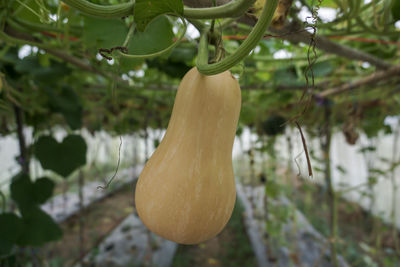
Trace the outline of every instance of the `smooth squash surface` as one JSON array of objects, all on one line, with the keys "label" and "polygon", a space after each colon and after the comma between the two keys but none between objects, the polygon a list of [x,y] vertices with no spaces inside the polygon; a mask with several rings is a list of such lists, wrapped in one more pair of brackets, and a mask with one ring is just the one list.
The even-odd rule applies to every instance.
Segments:
[{"label": "smooth squash surface", "polygon": [[135,197],[136,209],[142,221],[150,230],[167,239],[184,244],[196,244],[212,238],[222,230],[230,218],[235,202],[236,194],[232,162],[232,150],[241,104],[241,94],[239,84],[229,71],[214,76],[204,76],[194,67],[184,76],[178,89],[169,124],[165,136],[156,150],[146,164],[139,178],[136,188]]}]

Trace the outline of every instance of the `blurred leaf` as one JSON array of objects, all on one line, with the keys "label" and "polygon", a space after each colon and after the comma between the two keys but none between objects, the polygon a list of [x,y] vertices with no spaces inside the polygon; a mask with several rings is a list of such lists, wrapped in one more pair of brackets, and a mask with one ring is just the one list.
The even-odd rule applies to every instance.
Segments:
[{"label": "blurred leaf", "polygon": [[385,125],[383,126],[384,134],[388,135],[392,134],[392,129],[389,125]]},{"label": "blurred leaf", "polygon": [[347,172],[345,168],[340,165],[337,165],[336,167],[339,172],[343,174],[346,174]]},{"label": "blurred leaf", "polygon": [[52,196],[55,185],[55,183],[47,177],[43,177],[36,180],[33,185],[35,201],[39,204],[43,204],[44,203]]},{"label": "blurred leaf", "polygon": [[372,146],[365,146],[367,147],[363,147],[358,150],[358,152],[364,153],[367,152],[372,152],[376,151],[376,147]]},{"label": "blurred leaf", "polygon": [[36,0],[27,0],[22,2],[26,5],[20,5],[22,4],[18,1],[14,1],[13,5],[15,9],[13,10],[18,10],[18,17],[27,21],[36,22],[40,22],[40,18],[36,14],[40,14],[40,8]]},{"label": "blurred leaf", "polygon": [[152,60],[147,60],[147,66],[151,68],[155,68],[165,73],[171,77],[176,78],[181,78],[192,68],[184,63],[171,61],[170,59],[165,60],[165,59],[156,58]]},{"label": "blurred leaf", "polygon": [[0,216],[0,256],[9,254],[14,244],[15,244],[23,230],[23,226],[22,219],[13,213],[2,213]]},{"label": "blurred leaf", "polygon": [[383,157],[379,157],[379,158],[382,162],[389,163],[391,162],[391,160],[387,158]]},{"label": "blurred leaf", "polygon": [[184,46],[180,45],[173,49],[168,59],[172,61],[173,62],[191,62],[195,58],[197,54],[197,50],[196,47],[192,46],[188,47],[189,46]]},{"label": "blurred leaf", "polygon": [[[330,61],[322,61],[316,63],[312,66],[313,74],[314,72],[314,77],[323,77],[328,75],[332,73],[333,69],[333,67]],[[311,70],[309,70],[308,75],[310,78],[311,76]]]},{"label": "blurred leaf", "polygon": [[40,82],[47,84],[60,81],[60,77],[67,75],[71,72],[71,69],[67,67],[66,63],[62,63],[52,60],[49,61],[49,66],[44,67],[39,61],[39,57],[35,55],[33,56],[28,56],[16,62],[15,69],[17,72],[25,74],[29,74],[33,76],[33,79],[37,80]]},{"label": "blurred leaf", "polygon": [[[166,48],[172,44],[174,36],[172,29],[172,26],[168,19],[164,16],[157,18],[149,24],[144,32],[136,32],[133,36],[128,45],[128,50],[129,54],[138,55],[143,55],[158,52]],[[127,71],[135,69],[135,67],[143,63],[145,61],[142,59],[133,59],[121,58],[120,61],[122,71]]]},{"label": "blurred leaf", "polygon": [[16,202],[21,210],[29,209],[33,206],[45,203],[48,199],[52,196],[55,184],[50,179],[45,177],[37,179],[33,184],[31,180],[28,175],[22,173],[15,176],[12,180],[10,187],[11,195],[12,199]]},{"label": "blurred leaf", "polygon": [[317,167],[313,166],[313,168],[314,172],[318,172],[323,173],[324,171],[324,169]]},{"label": "blurred leaf", "polygon": [[82,127],[82,116],[83,108],[79,96],[75,92],[75,91],[68,86],[64,86],[59,90],[54,90],[53,88],[45,87],[44,89],[48,96],[50,101],[50,105],[54,111],[60,112],[64,117],[66,121],[72,130],[78,129]]},{"label": "blurred leaf", "polygon": [[398,162],[394,162],[396,163],[391,164],[389,169],[388,172],[392,172],[393,171],[400,166],[400,161]]},{"label": "blurred leaf", "polygon": [[371,173],[382,175],[384,176],[385,174],[386,173],[382,170],[374,168],[370,168],[368,171]]},{"label": "blurred leaf", "polygon": [[279,186],[275,181],[267,180],[267,182],[265,186],[265,191],[268,197],[275,198],[279,195],[280,191],[280,187]]},{"label": "blurred leaf", "polygon": [[86,155],[87,147],[84,139],[79,135],[69,135],[61,142],[63,143],[59,143],[51,136],[44,136],[40,137],[36,143],[34,152],[36,157],[39,161],[44,169],[48,169],[53,171],[65,178],[69,176],[73,171],[82,166],[86,163]]},{"label": "blurred leaf", "polygon": [[152,20],[160,15],[169,13],[170,14],[183,15],[183,4],[182,0],[171,0],[167,1],[161,0],[136,0],[134,10],[134,19],[136,26],[139,31],[143,32],[147,26]]},{"label": "blurred leaf", "polygon": [[377,185],[378,178],[374,176],[369,176],[368,179],[368,184],[371,186],[375,185],[376,183]]},{"label": "blurred leaf", "polygon": [[262,125],[263,133],[264,133],[269,136],[275,136],[283,133],[285,129],[286,124],[285,126],[286,119],[283,117],[279,115],[271,115],[267,120],[262,123]]},{"label": "blurred leaf", "polygon": [[302,85],[303,83],[302,81],[298,80],[298,78],[296,70],[294,66],[289,66],[289,67],[278,69],[273,73],[273,81],[278,85],[294,86],[295,85]]},{"label": "blurred leaf", "polygon": [[391,5],[391,10],[394,21],[396,21],[400,20],[400,0],[392,0]]},{"label": "blurred leaf", "polygon": [[25,246],[41,246],[47,242],[56,240],[62,238],[62,231],[58,225],[54,222],[52,218],[38,207],[33,207],[28,210],[23,212],[23,223],[24,227],[21,235],[17,242],[18,245]]},{"label": "blurred leaf", "polygon": [[83,40],[87,46],[92,47],[96,47],[96,49],[103,48],[108,49],[117,46],[121,46],[125,39],[128,32],[128,29],[123,20],[119,19],[103,19],[84,16],[84,29]]},{"label": "blurred leaf", "polygon": [[32,183],[28,175],[24,174],[21,173],[12,178],[12,182],[10,186],[11,197],[18,205],[20,209],[21,210],[28,209],[36,204],[35,201],[35,196],[34,189],[32,185]]}]

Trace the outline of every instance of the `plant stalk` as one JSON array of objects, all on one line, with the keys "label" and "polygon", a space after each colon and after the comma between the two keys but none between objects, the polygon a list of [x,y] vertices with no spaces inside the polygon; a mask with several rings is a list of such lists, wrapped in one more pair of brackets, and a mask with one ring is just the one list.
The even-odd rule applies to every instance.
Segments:
[{"label": "plant stalk", "polygon": [[[220,6],[207,8],[191,8],[185,7],[183,14],[184,18],[201,19],[209,19],[233,17],[240,17],[256,0],[236,0]],[[133,15],[134,5],[134,1],[132,1],[127,3],[111,5],[104,5],[94,4],[86,0],[62,0],[68,5],[87,15],[108,19],[113,18],[119,18]]]},{"label": "plant stalk", "polygon": [[330,119],[331,121],[331,110],[328,103],[325,107],[325,124],[323,128],[323,136],[324,140],[321,145],[322,145],[323,154],[325,165],[324,174],[328,189],[328,197],[327,199],[329,207],[330,234],[330,238],[331,262],[334,267],[338,267],[337,252],[337,248],[336,244],[337,240],[337,196],[333,186],[331,175],[331,160],[330,156],[331,140],[332,135],[331,126]]},{"label": "plant stalk", "polygon": [[14,106],[14,110],[15,120],[17,128],[17,134],[19,146],[20,154],[18,161],[21,167],[22,173],[29,175],[29,160],[28,155],[25,138],[23,131],[23,114],[21,108],[15,105]]},{"label": "plant stalk", "polygon": [[202,33],[199,44],[197,64],[196,65],[199,71],[200,72],[205,75],[214,75],[228,70],[237,64],[247,56],[257,45],[262,38],[268,26],[269,26],[278,3],[278,0],[270,0],[266,2],[261,15],[258,21],[250,33],[247,38],[234,53],[226,57],[222,60],[216,63],[208,64],[208,29]]}]

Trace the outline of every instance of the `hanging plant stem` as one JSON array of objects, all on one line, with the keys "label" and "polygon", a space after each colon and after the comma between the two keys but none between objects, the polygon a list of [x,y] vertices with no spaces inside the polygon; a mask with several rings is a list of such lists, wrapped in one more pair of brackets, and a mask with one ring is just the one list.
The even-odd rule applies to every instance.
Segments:
[{"label": "hanging plant stem", "polygon": [[[186,18],[201,19],[212,19],[219,18],[238,17],[245,13],[248,9],[256,0],[236,0],[220,6],[207,8],[184,8],[183,16]],[[88,1],[84,0],[64,0],[63,2],[72,7],[87,15],[104,18],[119,18],[128,16],[133,15],[134,5],[135,5],[134,1],[129,2],[127,3],[111,5],[104,5],[94,4]]]},{"label": "hanging plant stem", "polygon": [[237,64],[245,58],[257,45],[264,35],[267,28],[270,24],[274,13],[278,3],[278,0],[271,0],[266,2],[261,15],[257,23],[252,30],[246,39],[235,52],[222,60],[216,63],[212,64],[208,64],[208,41],[209,29],[206,29],[202,34],[200,38],[199,48],[198,52],[197,67],[200,72],[205,75],[213,75],[224,72]]}]

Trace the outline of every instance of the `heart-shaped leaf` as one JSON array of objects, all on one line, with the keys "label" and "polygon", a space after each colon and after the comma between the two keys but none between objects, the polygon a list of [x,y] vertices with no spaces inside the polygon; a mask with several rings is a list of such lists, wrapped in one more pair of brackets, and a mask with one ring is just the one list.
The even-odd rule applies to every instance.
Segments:
[{"label": "heart-shaped leaf", "polygon": [[29,176],[25,174],[19,174],[13,178],[10,187],[11,195],[12,199],[16,202],[21,210],[25,210],[30,208],[33,206],[45,203],[52,195],[55,184],[50,179],[45,177],[37,179],[33,184],[29,177]]},{"label": "heart-shaped leaf", "polygon": [[86,164],[86,155],[87,147],[84,139],[79,135],[69,135],[61,142],[63,143],[59,143],[51,136],[43,136],[39,138],[35,145],[35,155],[41,164],[43,168],[51,170],[65,178],[78,168]]}]

